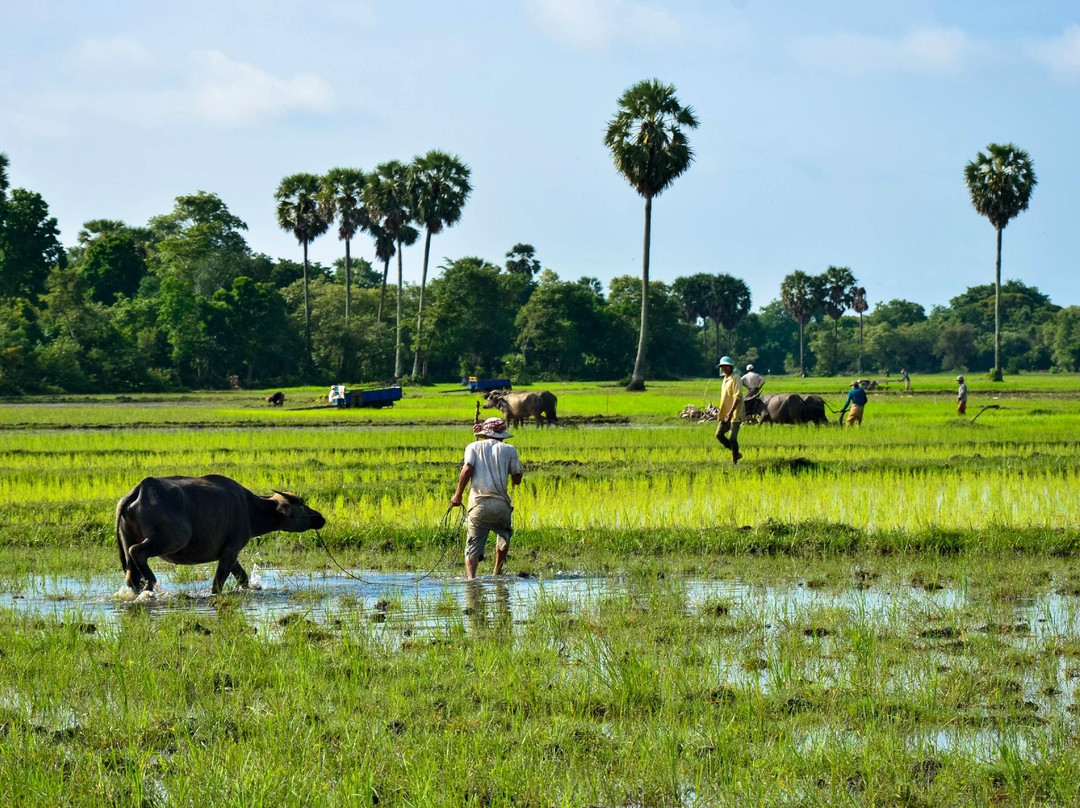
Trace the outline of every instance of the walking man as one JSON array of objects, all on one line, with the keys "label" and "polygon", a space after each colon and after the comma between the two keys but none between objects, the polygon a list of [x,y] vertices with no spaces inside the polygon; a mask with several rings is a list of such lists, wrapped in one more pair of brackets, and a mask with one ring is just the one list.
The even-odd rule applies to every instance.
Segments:
[{"label": "walking man", "polygon": [[[740,376],[735,373],[733,360],[728,356],[723,356],[718,365],[723,376],[723,380],[719,405],[719,421],[716,433],[717,440],[726,448],[731,449],[733,464],[737,464],[743,456],[740,452],[737,437],[741,424],[745,419],[745,409]],[[730,439],[727,437],[730,430]]]},{"label": "walking man", "polygon": [[497,538],[493,575],[499,575],[506,560],[512,533],[512,506],[507,487],[508,478],[516,486],[521,485],[522,467],[516,448],[502,441],[513,436],[507,432],[504,419],[492,417],[472,427],[478,439],[467,445],[456,491],[451,500],[451,506],[461,506],[465,485],[470,484],[465,557],[466,574],[469,580],[475,579],[478,563],[482,560],[490,532],[496,532]]},{"label": "walking man", "polygon": [[839,413],[839,419],[843,422],[845,412],[848,412],[847,419],[847,423],[849,426],[857,424],[861,426],[864,408],[867,403],[868,399],[866,392],[856,381],[852,381],[850,385],[851,388],[848,394],[844,404]]},{"label": "walking man", "polygon": [[959,375],[956,379],[958,384],[957,401],[957,412],[958,416],[962,416],[966,414],[966,408],[968,393],[967,387],[963,376]]}]

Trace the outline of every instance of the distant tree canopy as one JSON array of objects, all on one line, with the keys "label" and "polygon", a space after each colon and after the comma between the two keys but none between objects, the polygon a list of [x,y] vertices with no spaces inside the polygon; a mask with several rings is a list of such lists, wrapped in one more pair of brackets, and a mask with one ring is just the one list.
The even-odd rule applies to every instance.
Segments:
[{"label": "distant tree canopy", "polygon": [[[607,379],[625,382],[639,352],[643,308],[646,320],[643,376],[669,378],[710,375],[721,350],[765,373],[827,374],[949,371],[982,372],[994,368],[995,285],[972,286],[929,312],[918,302],[896,299],[869,304],[868,293],[845,266],[789,274],[775,297],[752,312],[747,282],[724,272],[695,272],[666,283],[650,279],[646,301],[640,277],[562,279],[554,269],[543,269],[532,244],[516,243],[497,261],[477,255],[445,259],[431,273],[420,319],[420,267],[393,298],[394,317],[385,316],[384,273],[398,249],[421,236],[407,206],[369,190],[366,172],[338,170],[333,216],[347,209],[360,220],[347,270],[344,254],[348,240],[338,238],[343,254],[327,268],[298,254],[276,259],[250,250],[246,226],[217,195],[203,191],[178,197],[172,209],[139,226],[108,219],[87,220],[70,249],[62,250],[55,219],[38,193],[8,186],[6,157],[0,159],[0,395],[45,392],[111,392],[390,381],[398,371],[405,350],[412,351],[416,376],[448,382],[473,374],[529,379]],[[1060,307],[1034,286],[1008,279],[1000,287],[1000,339],[1006,372],[1053,369],[1080,371],[1080,306]],[[324,205],[328,186],[312,174],[282,197],[288,217],[309,215],[308,205]],[[319,226],[332,226],[325,208]]]}]

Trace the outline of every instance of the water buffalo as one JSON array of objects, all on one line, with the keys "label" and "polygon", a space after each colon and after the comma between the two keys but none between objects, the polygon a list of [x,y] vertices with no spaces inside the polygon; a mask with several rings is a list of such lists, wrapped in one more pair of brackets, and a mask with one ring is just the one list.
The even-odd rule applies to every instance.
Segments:
[{"label": "water buffalo", "polygon": [[781,424],[828,423],[825,411],[825,402],[818,396],[803,397],[797,394],[778,394],[760,398],[756,397],[748,397],[746,401],[746,412],[748,417],[757,415],[761,423]]},{"label": "water buffalo", "polygon": [[544,419],[553,424],[558,424],[556,412],[557,397],[549,391],[513,393],[501,390],[488,392],[482,408],[498,408],[504,415],[505,420],[519,427],[527,418],[534,417],[538,426],[543,425]]},{"label": "water buffalo", "polygon": [[266,402],[272,406],[281,406],[285,400],[284,392],[278,391],[266,397]]},{"label": "water buffalo", "polygon": [[301,532],[324,527],[325,519],[295,494],[279,491],[268,497],[256,495],[232,479],[219,475],[200,476],[146,477],[118,502],[116,512],[116,540],[127,585],[137,592],[152,590],[157,580],[147,564],[149,558],[159,556],[175,564],[196,564],[218,561],[211,591],[219,593],[230,573],[246,588],[249,577],[238,561],[238,555],[251,538],[275,531]]}]

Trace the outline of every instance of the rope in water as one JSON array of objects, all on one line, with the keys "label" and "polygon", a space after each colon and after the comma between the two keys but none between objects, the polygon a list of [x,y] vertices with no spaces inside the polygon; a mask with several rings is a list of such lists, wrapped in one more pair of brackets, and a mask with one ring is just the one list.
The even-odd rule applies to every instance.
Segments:
[{"label": "rope in water", "polygon": [[[455,506],[451,505],[438,523],[435,534],[433,538],[442,544],[442,551],[438,560],[429,570],[415,580],[412,584],[417,585],[432,575],[442,563],[451,545],[459,538],[466,521],[467,513],[463,506]],[[332,562],[343,574],[352,579],[368,585],[375,586],[376,582],[370,581],[354,574],[345,569],[338,561],[322,538],[318,530],[313,530],[320,544]],[[455,507],[461,508],[460,518],[451,517]]]}]

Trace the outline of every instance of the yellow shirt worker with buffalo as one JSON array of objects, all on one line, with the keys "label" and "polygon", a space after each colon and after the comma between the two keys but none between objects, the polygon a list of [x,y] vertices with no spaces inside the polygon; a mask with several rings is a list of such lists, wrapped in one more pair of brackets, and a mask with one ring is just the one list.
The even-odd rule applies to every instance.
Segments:
[{"label": "yellow shirt worker with buffalo", "polygon": [[728,356],[723,356],[717,366],[720,370],[723,380],[719,405],[719,421],[716,433],[717,440],[726,448],[731,450],[734,465],[743,457],[739,450],[737,437],[741,424],[745,419],[745,407],[740,376],[734,371],[734,361]]}]

